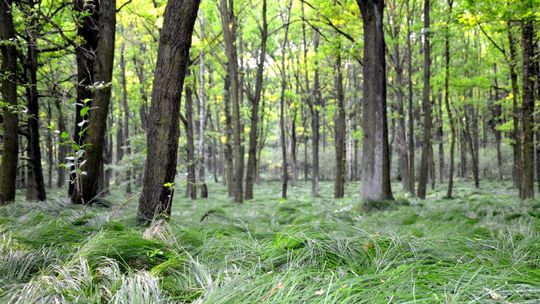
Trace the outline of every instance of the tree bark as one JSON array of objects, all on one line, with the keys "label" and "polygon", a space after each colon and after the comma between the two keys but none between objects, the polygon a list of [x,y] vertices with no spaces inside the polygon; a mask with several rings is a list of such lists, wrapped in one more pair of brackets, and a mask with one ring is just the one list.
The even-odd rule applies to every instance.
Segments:
[{"label": "tree bark", "polygon": [[[0,165],[0,205],[7,204],[15,199],[18,157],[18,148],[19,144],[18,135],[18,130],[19,120],[17,112],[17,82],[16,78],[17,68],[17,52],[15,44],[3,43],[0,46],[0,52],[2,60],[0,68],[1,94],[3,99],[8,105],[4,107],[3,114],[3,146],[2,161]],[[16,37],[12,13],[12,0],[4,0],[0,2],[0,40],[5,41],[15,41]]]},{"label": "tree bark", "polygon": [[143,188],[139,202],[137,216],[139,223],[147,223],[156,217],[169,217],[171,213],[171,207],[174,191],[174,182],[176,171],[179,130],[180,102],[183,85],[188,66],[189,53],[194,25],[197,16],[200,0],[169,0],[165,9],[163,27],[161,31],[157,60],[152,91],[151,108],[147,136],[147,157],[144,172]]},{"label": "tree bark", "polygon": [[[130,119],[130,110],[128,100],[127,82],[126,71],[125,49],[125,45],[123,43],[120,49],[120,60],[122,91],[122,105],[123,111],[119,111],[124,113],[123,118],[123,140],[124,146],[123,148],[125,156],[129,158],[131,154],[130,131],[129,123]],[[127,168],[125,168],[126,190],[128,194],[132,193],[131,182],[131,166],[129,161],[127,164]]]},{"label": "tree bark", "polygon": [[385,47],[383,27],[383,20],[384,0],[370,0],[366,1],[356,0],[362,15],[364,31],[364,84],[363,88],[364,94],[363,119],[363,145],[362,162],[363,166],[362,175],[362,195],[365,200],[373,201],[393,199],[390,183],[388,135],[386,105],[387,94],[386,89],[386,74]]},{"label": "tree bark", "polygon": [[345,193],[346,169],[346,121],[345,100],[343,84],[343,78],[341,54],[340,46],[337,51],[338,53],[336,58],[335,69],[336,76],[335,81],[337,108],[334,124],[335,128],[335,152],[336,170],[334,190],[334,198],[343,198]]},{"label": "tree bark", "polygon": [[[27,56],[26,69],[28,84],[26,91],[28,107],[28,114],[29,152],[29,179],[31,181],[27,190],[27,200],[38,200],[42,201],[46,200],[46,195],[41,158],[41,153],[39,127],[39,94],[37,88],[38,57],[37,46],[37,41],[34,30],[36,26],[35,21],[32,17],[29,24],[27,47]],[[32,10],[34,8],[32,3]]]},{"label": "tree bark", "polygon": [[230,93],[232,109],[232,125],[234,168],[233,194],[235,203],[243,203],[243,187],[244,165],[244,157],[242,137],[242,131],[240,111],[241,104],[239,94],[240,93],[238,59],[236,44],[236,17],[234,11],[233,0],[220,0],[220,4],[222,27],[228,61],[228,68],[230,80]]},{"label": "tree bark", "polygon": [[406,41],[407,49],[407,70],[408,106],[408,144],[409,166],[410,184],[408,188],[410,194],[415,195],[415,185],[416,181],[415,176],[415,153],[414,130],[414,122],[413,93],[413,83],[412,79],[413,75],[412,58],[412,44],[411,40],[412,30],[411,32],[412,18],[414,7],[411,11],[409,0],[406,1],[407,11],[407,37]]},{"label": "tree bark", "polygon": [[282,163],[282,190],[281,199],[287,199],[288,175],[287,147],[286,139],[285,116],[285,105],[286,77],[286,67],[285,63],[286,49],[288,43],[289,27],[290,16],[292,5],[292,0],[288,0],[287,13],[285,25],[285,32],[281,47],[281,63],[280,72],[281,76],[280,103],[279,125],[280,129],[280,136]]},{"label": "tree bark", "polygon": [[519,93],[517,67],[517,55],[515,47],[516,42],[513,36],[511,24],[508,22],[508,30],[509,52],[510,56],[509,61],[510,75],[512,91],[512,106],[514,125],[512,136],[513,160],[514,160],[513,173],[513,179],[515,187],[521,192],[522,166],[522,151],[521,128],[520,124],[521,118],[521,109],[518,100]]},{"label": "tree bark", "polygon": [[187,175],[186,196],[194,200],[197,199],[197,190],[196,171],[195,148],[194,130],[193,109],[193,91],[190,85],[186,85],[185,90],[185,119],[184,124],[186,135],[186,163]]},{"label": "tree bark", "polygon": [[422,151],[419,180],[417,194],[420,199],[425,199],[429,169],[429,158],[431,143],[432,114],[430,97],[431,91],[430,81],[431,73],[431,66],[430,30],[430,0],[424,0],[424,77],[423,100],[423,107],[424,117]]},{"label": "tree bark", "polygon": [[[449,161],[448,184],[446,198],[452,198],[453,189],[454,167],[455,156],[456,130],[456,124],[454,119],[453,110],[450,104],[450,97],[449,93],[450,85],[449,83],[450,79],[450,63],[451,59],[450,48],[449,23],[448,23],[445,29],[444,56],[445,61],[444,96],[444,100],[450,126],[451,132],[450,152]],[[448,15],[451,16],[452,15],[453,3],[454,0],[447,0],[448,8]]]},{"label": "tree bark", "polygon": [[533,48],[534,42],[534,25],[532,20],[525,20],[522,26],[522,53],[523,67],[522,72],[523,94],[522,100],[523,138],[523,147],[522,170],[520,198],[525,199],[534,198],[534,111],[535,105],[534,86],[534,52]]},{"label": "tree bark", "polygon": [[[315,65],[312,96],[310,96],[310,103],[312,138],[312,181],[311,194],[314,198],[319,195],[318,191],[319,187],[320,172],[319,157],[320,127],[321,94],[319,79],[319,63],[317,57],[315,60]],[[319,46],[319,33],[315,30],[313,44],[314,42],[314,51],[317,55]],[[307,46],[304,46],[305,50],[305,59],[307,64]]]},{"label": "tree bark", "polygon": [[84,141],[86,145],[84,157],[87,163],[82,167],[86,173],[81,176],[81,185],[75,188],[71,197],[72,203],[83,204],[89,204],[97,196],[100,189],[98,181],[100,168],[103,166],[103,152],[104,148],[105,132],[107,128],[107,120],[111,95],[111,86],[115,44],[116,20],[116,0],[101,1],[99,11],[99,38],[97,43],[94,70],[95,90],[89,114],[88,128],[86,132],[87,136],[86,140]]},{"label": "tree bark", "polygon": [[[199,135],[198,150],[199,154],[198,167],[198,177],[200,188],[201,194],[201,198],[208,198],[208,192],[205,175],[205,134],[207,114],[206,113],[206,101],[205,78],[205,52],[201,49],[199,56],[199,83],[200,87],[199,102]],[[203,37],[204,25],[202,17],[200,20],[200,33],[202,39]]]},{"label": "tree bark", "polygon": [[256,178],[257,162],[257,152],[259,125],[258,127],[259,119],[259,105],[263,86],[264,66],[266,55],[267,38],[268,34],[267,11],[267,1],[263,0],[262,5],[262,18],[261,39],[261,43],[259,59],[257,65],[257,70],[255,82],[255,95],[250,96],[251,108],[250,129],[249,138],[248,159],[246,175],[245,195],[245,199],[253,199],[253,189]]}]

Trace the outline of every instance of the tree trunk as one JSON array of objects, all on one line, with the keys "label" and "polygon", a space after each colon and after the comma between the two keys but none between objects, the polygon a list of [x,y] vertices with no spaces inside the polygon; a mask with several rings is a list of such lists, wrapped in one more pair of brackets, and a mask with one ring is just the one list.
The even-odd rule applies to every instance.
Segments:
[{"label": "tree trunk", "polygon": [[394,41],[394,45],[392,57],[395,70],[396,83],[397,87],[395,91],[396,103],[396,110],[398,118],[397,135],[396,133],[397,141],[397,149],[399,157],[398,160],[398,169],[400,172],[401,180],[403,188],[406,192],[413,192],[412,188],[412,183],[410,175],[409,154],[407,147],[407,134],[405,118],[404,101],[404,94],[403,90],[404,86],[402,59],[400,52],[400,46],[398,42],[400,31],[400,24],[397,19],[401,16],[397,16],[394,9],[392,12],[392,19],[393,25],[392,30],[392,34]]},{"label": "tree trunk", "polygon": [[191,85],[186,85],[185,90],[185,119],[184,124],[186,135],[186,163],[187,175],[186,196],[194,200],[197,199],[197,190],[196,171],[195,148],[194,130],[193,109],[193,91]]},{"label": "tree trunk", "polygon": [[[87,5],[87,1],[83,0],[74,0],[74,9],[81,15],[77,28],[77,34],[81,39],[82,43],[75,46],[75,53],[77,65],[77,77],[75,113],[75,119],[73,141],[81,147],[84,143],[87,132],[81,132],[88,127],[86,121],[88,115],[82,115],[81,110],[88,104],[89,106],[93,96],[91,88],[94,83],[94,68],[98,43],[99,25],[99,7],[101,2],[95,2],[94,5]],[[76,187],[80,188],[78,174],[71,173],[68,193],[71,198]]]},{"label": "tree trunk", "polygon": [[[60,164],[66,161],[67,151],[67,147],[65,143],[59,142],[58,148],[57,165],[57,187],[62,188],[66,181],[66,172],[65,168],[61,167]],[[65,119],[64,117],[60,98],[55,98],[55,105],[57,110],[57,114],[58,128],[59,132],[68,132],[65,123]]]},{"label": "tree trunk", "polygon": [[99,170],[103,165],[103,152],[108,113],[111,94],[111,86],[115,43],[116,21],[116,0],[102,1],[99,10],[99,39],[97,43],[94,71],[95,88],[94,95],[89,113],[89,117],[87,133],[87,137],[84,157],[86,162],[82,169],[87,172],[81,176],[81,185],[75,187],[74,191],[71,197],[72,203],[85,204],[89,204],[98,195],[99,189],[98,179],[99,177]]},{"label": "tree trunk", "polygon": [[[123,127],[123,139],[125,156],[129,159],[131,154],[130,133],[129,127],[130,115],[130,111],[128,101],[127,82],[126,71],[125,50],[125,46],[123,43],[120,49],[120,60],[122,91],[122,103],[123,111],[119,111],[124,113],[123,120],[124,118]],[[126,193],[132,193],[131,184],[131,169],[130,160],[127,163],[127,168],[125,169],[126,189]]]},{"label": "tree trunk", "polygon": [[223,34],[228,61],[228,68],[230,80],[230,91],[232,110],[232,118],[234,169],[233,195],[235,203],[243,203],[243,186],[244,164],[244,157],[242,141],[242,131],[240,111],[241,106],[239,94],[240,84],[239,86],[238,59],[236,45],[236,17],[234,11],[233,0],[220,0],[220,5],[222,25]]},{"label": "tree trunk", "polygon": [[[18,157],[18,148],[19,144],[18,137],[18,128],[19,120],[17,111],[13,111],[17,108],[17,82],[16,78],[17,68],[17,54],[16,45],[3,43],[0,46],[0,52],[2,57],[0,71],[1,91],[2,99],[9,105],[4,107],[3,116],[3,146],[2,161],[0,165],[0,205],[14,201],[15,197]],[[0,2],[0,40],[5,41],[11,41],[16,39],[12,13],[12,0],[4,0]]]},{"label": "tree trunk", "polygon": [[534,25],[532,20],[526,20],[522,26],[522,58],[523,62],[522,77],[523,89],[522,106],[523,128],[523,147],[521,191],[520,198],[525,199],[534,198],[534,105],[535,101],[534,90],[534,52],[533,48],[534,42]]},{"label": "tree trunk", "polygon": [[[449,161],[448,184],[446,198],[452,198],[453,187],[454,167],[455,155],[456,131],[456,127],[452,108],[450,105],[449,89],[450,71],[450,62],[451,58],[450,49],[449,22],[445,29],[444,56],[445,61],[444,96],[444,100],[449,122],[451,133],[450,152]],[[447,0],[448,8],[448,15],[451,16],[452,15],[453,3],[454,0]]]},{"label": "tree trunk", "polygon": [[[37,88],[38,54],[37,51],[37,40],[33,31],[29,30],[29,39],[27,42],[27,61],[26,66],[27,78],[29,82],[26,90],[28,107],[29,159],[29,179],[31,179],[30,186],[27,193],[27,200],[38,200],[42,201],[46,200],[46,196],[41,157],[41,153],[39,127],[39,94]],[[30,28],[35,28],[35,20],[30,20]]]},{"label": "tree trunk", "polygon": [[337,107],[337,111],[334,122],[335,128],[335,151],[336,169],[334,193],[335,198],[344,198],[346,175],[346,126],[345,119],[346,121],[345,99],[343,85],[343,77],[341,57],[341,48],[338,46],[335,68],[336,76],[335,83]]},{"label": "tree trunk", "polygon": [[260,53],[257,68],[255,83],[255,94],[250,97],[251,107],[251,111],[248,155],[248,159],[246,175],[245,195],[245,199],[253,199],[253,189],[256,178],[257,164],[258,161],[257,156],[257,150],[258,140],[257,136],[259,131],[259,105],[263,86],[264,66],[266,55],[266,49],[268,32],[267,13],[267,1],[263,0],[262,7],[262,18],[261,41]]},{"label": "tree trunk", "polygon": [[171,212],[171,205],[174,192],[174,182],[176,171],[179,130],[180,102],[183,84],[187,70],[193,30],[199,6],[201,0],[169,0],[166,6],[160,40],[152,92],[151,107],[147,136],[147,157],[144,172],[143,190],[139,202],[137,217],[139,222],[147,223],[157,216],[169,217]]},{"label": "tree trunk", "polygon": [[407,77],[408,99],[408,144],[409,166],[410,184],[408,188],[410,194],[415,195],[415,185],[416,181],[415,176],[415,153],[414,130],[413,88],[413,83],[412,79],[413,75],[412,68],[412,44],[411,40],[412,30],[411,32],[412,19],[414,8],[411,11],[409,4],[409,0],[406,1],[407,11],[407,37],[406,41],[407,49],[407,67],[408,73]]},{"label": "tree trunk", "polygon": [[424,0],[424,77],[423,100],[423,107],[424,117],[422,150],[419,179],[417,195],[420,199],[426,199],[426,189],[429,171],[429,156],[431,144],[431,137],[432,119],[430,95],[431,93],[430,79],[431,75],[431,66],[430,30],[430,0]]},{"label": "tree trunk", "polygon": [[[319,80],[319,63],[317,58],[315,58],[315,64],[313,88],[310,104],[312,137],[312,180],[311,195],[315,197],[319,195],[318,191],[319,187],[320,170],[319,161],[319,152],[320,130],[320,120],[321,100],[321,96]],[[314,37],[314,51],[317,55],[319,44],[319,33],[315,30]],[[305,46],[305,51],[307,54],[307,47]]]},{"label": "tree trunk", "polygon": [[281,152],[282,160],[282,190],[281,199],[287,199],[288,175],[287,148],[286,138],[285,117],[285,98],[286,84],[286,67],[285,62],[286,50],[288,42],[289,26],[290,16],[292,5],[292,0],[289,0],[287,7],[287,15],[285,25],[285,32],[281,47],[281,64],[280,71],[281,77],[280,110],[279,119],[280,135],[280,139],[282,154]]},{"label": "tree trunk", "polygon": [[[199,135],[198,150],[199,154],[198,167],[198,176],[201,194],[201,198],[208,198],[208,191],[206,183],[205,172],[205,132],[207,115],[206,114],[206,101],[205,78],[205,52],[201,49],[199,56],[199,83],[200,87],[199,102]],[[204,26],[203,20],[201,17],[200,22],[200,32],[201,38],[203,38]]]},{"label": "tree trunk", "polygon": [[362,182],[362,197],[367,200],[382,200],[393,199],[390,183],[388,135],[386,105],[386,74],[385,47],[383,27],[383,20],[384,0],[370,0],[366,1],[356,0],[362,15],[364,31],[364,87],[363,125]]},{"label": "tree trunk", "polygon": [[[234,197],[234,165],[232,141],[232,128],[231,105],[231,98],[230,77],[230,73],[229,68],[224,81],[225,93],[225,123],[226,121],[225,132],[224,155],[226,162],[226,179],[223,180],[226,181],[228,191],[228,197]],[[219,124],[219,116],[217,120]]]},{"label": "tree trunk", "polygon": [[512,93],[512,103],[514,126],[512,135],[513,161],[514,159],[513,174],[513,179],[515,187],[521,192],[522,164],[522,146],[520,122],[521,118],[521,110],[518,101],[519,91],[517,69],[517,56],[515,46],[516,42],[513,36],[511,24],[508,22],[508,32],[509,50],[510,58],[509,63]]}]

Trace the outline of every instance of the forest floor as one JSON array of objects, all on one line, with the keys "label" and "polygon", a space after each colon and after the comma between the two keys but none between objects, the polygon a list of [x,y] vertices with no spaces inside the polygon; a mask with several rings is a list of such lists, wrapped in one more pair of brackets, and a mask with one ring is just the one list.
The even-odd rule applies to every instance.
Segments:
[{"label": "forest floor", "polygon": [[332,199],[332,183],[321,184],[322,197],[314,199],[309,196],[309,183],[301,183],[290,191],[290,199],[279,201],[279,183],[266,182],[255,188],[257,199],[240,206],[228,200],[223,185],[209,184],[211,199],[190,201],[177,194],[170,223],[157,222],[147,229],[136,227],[134,219],[137,199],[130,200],[119,190],[107,198],[114,204],[111,208],[73,206],[57,198],[44,203],[20,201],[0,209],[0,303],[249,303],[540,303],[540,201],[519,201],[509,183],[484,182],[481,189],[474,189],[464,183],[458,183],[454,200],[442,200],[445,187],[437,189],[424,201],[406,198],[395,184],[397,200],[387,210],[366,212],[359,203],[359,184],[350,184],[347,189],[348,197],[338,200]]}]

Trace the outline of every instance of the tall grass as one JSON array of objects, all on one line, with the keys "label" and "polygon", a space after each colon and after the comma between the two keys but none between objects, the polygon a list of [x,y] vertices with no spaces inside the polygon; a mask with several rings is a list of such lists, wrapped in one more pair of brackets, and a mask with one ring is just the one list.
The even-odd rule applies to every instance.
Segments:
[{"label": "tall grass", "polygon": [[425,201],[402,197],[382,211],[365,212],[359,205],[358,186],[352,184],[349,197],[339,200],[331,199],[330,184],[322,184],[323,197],[310,198],[308,185],[299,184],[287,201],[279,201],[279,185],[271,184],[258,191],[256,199],[241,206],[231,203],[220,185],[211,185],[212,198],[193,202],[177,196],[170,222],[157,221],[145,229],[134,226],[135,205],[125,205],[121,194],[113,193],[112,200],[118,203],[111,208],[71,206],[62,201],[52,201],[44,204],[21,202],[0,209],[0,303],[538,303],[540,296],[540,204],[536,201],[519,201],[503,186],[493,194],[495,184],[487,184],[480,191],[458,183],[457,191],[461,196],[453,200],[442,200],[440,192],[435,192]]}]

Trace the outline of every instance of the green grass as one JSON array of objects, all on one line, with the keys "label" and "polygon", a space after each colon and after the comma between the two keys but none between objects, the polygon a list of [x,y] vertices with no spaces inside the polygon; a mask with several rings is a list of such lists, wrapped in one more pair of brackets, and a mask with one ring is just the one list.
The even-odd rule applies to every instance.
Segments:
[{"label": "green grass", "polygon": [[458,183],[453,200],[442,199],[445,187],[437,187],[424,202],[401,194],[399,185],[395,185],[396,201],[377,211],[381,205],[364,207],[360,202],[358,183],[349,185],[346,198],[339,200],[332,199],[332,184],[321,184],[321,198],[310,198],[308,184],[300,183],[292,189],[288,200],[280,201],[279,183],[266,183],[256,189],[256,199],[239,206],[227,199],[223,185],[210,184],[210,199],[193,201],[176,196],[170,223],[158,222],[145,229],[134,225],[136,200],[126,204],[127,197],[118,190],[108,198],[113,204],[112,208],[72,206],[57,198],[45,203],[21,202],[0,208],[0,303],[538,303],[540,296],[540,201],[519,201],[508,183],[484,182],[481,189],[474,189],[464,183]]}]

